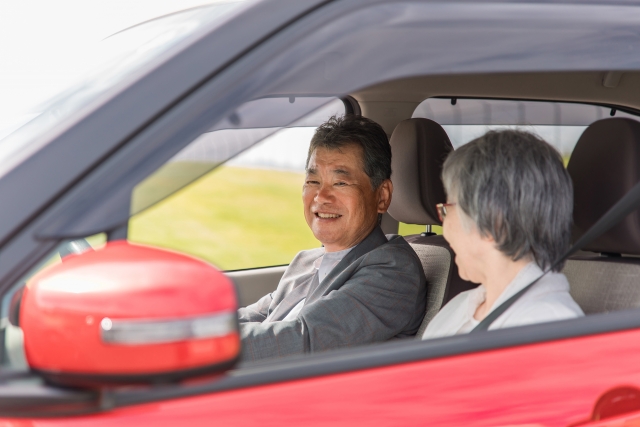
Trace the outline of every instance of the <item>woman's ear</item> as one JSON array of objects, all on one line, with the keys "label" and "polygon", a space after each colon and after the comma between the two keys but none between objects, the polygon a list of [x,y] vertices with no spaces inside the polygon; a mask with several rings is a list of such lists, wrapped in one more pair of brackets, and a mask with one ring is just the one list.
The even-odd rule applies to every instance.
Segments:
[{"label": "woman's ear", "polygon": [[486,242],[494,244],[495,242],[495,240],[491,234],[487,233],[485,234],[481,233],[481,239]]}]

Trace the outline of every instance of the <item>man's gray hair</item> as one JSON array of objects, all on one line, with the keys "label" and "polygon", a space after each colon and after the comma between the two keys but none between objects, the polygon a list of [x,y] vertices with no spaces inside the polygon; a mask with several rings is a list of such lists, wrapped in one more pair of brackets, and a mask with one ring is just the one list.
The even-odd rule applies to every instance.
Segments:
[{"label": "man's gray hair", "polygon": [[[494,239],[500,251],[514,260],[530,257],[543,270],[549,268],[569,247],[571,236],[573,197],[572,180],[564,167],[562,157],[553,147],[534,134],[515,130],[490,131],[452,152],[444,163],[442,177],[448,197],[457,202],[458,206],[475,224],[480,234]],[[562,264],[554,269],[561,270]]]},{"label": "man's gray hair", "polygon": [[386,179],[390,179],[391,173],[391,148],[388,137],[382,127],[372,120],[358,115],[347,114],[343,116],[333,116],[317,128],[311,141],[306,162],[306,168],[313,152],[320,147],[332,150],[338,150],[348,145],[353,144],[361,146],[363,151],[363,169],[370,179],[373,189],[377,189]]}]

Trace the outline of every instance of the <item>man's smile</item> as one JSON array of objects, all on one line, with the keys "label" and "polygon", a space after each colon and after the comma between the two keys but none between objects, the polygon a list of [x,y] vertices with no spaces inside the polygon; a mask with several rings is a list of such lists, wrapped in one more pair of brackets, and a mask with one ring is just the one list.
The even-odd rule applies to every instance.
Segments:
[{"label": "man's smile", "polygon": [[336,219],[341,217],[342,215],[334,213],[327,213],[315,212],[315,214],[316,218],[323,219]]}]

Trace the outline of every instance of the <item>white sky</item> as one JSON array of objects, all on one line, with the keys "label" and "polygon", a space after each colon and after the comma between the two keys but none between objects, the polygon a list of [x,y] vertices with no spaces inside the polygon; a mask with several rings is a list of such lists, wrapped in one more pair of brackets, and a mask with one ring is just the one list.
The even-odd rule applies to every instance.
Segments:
[{"label": "white sky", "polygon": [[64,70],[97,42],[122,29],[165,14],[192,7],[216,2],[216,0],[0,0],[0,124],[3,118],[49,98],[65,87],[68,78]]}]

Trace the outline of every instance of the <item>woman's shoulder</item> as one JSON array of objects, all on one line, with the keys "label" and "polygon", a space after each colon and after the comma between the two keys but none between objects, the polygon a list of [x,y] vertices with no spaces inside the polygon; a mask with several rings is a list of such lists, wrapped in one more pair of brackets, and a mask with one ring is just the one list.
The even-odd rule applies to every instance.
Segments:
[{"label": "woman's shoulder", "polygon": [[481,289],[476,288],[471,290],[459,293],[446,304],[441,309],[431,321],[423,334],[422,339],[434,338],[456,334],[460,327],[470,319],[469,310],[470,299],[480,298]]},{"label": "woman's shoulder", "polygon": [[583,312],[577,303],[574,301],[569,292],[570,288],[566,277],[561,273],[549,273],[542,278],[517,302],[505,313],[504,326],[512,326],[568,319],[584,316]]}]

